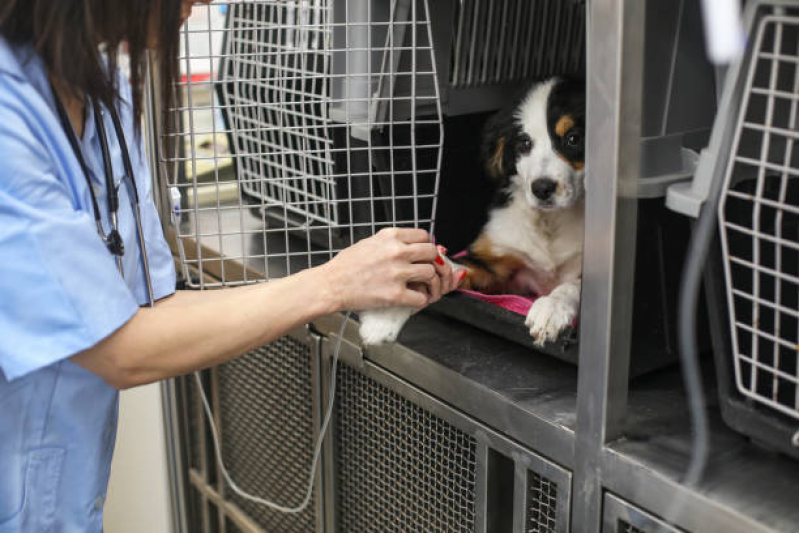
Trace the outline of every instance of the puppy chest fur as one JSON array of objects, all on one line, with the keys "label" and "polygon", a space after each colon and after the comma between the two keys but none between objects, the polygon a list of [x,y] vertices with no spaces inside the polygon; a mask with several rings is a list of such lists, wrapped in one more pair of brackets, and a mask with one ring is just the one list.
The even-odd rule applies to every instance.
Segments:
[{"label": "puppy chest fur", "polygon": [[562,283],[578,279],[580,275],[582,256],[583,226],[583,201],[568,209],[549,211],[532,210],[522,196],[516,195],[508,206],[493,211],[481,237],[484,250],[474,249],[475,253],[490,251],[490,256],[516,259],[516,268],[503,289],[513,293],[546,295]]}]

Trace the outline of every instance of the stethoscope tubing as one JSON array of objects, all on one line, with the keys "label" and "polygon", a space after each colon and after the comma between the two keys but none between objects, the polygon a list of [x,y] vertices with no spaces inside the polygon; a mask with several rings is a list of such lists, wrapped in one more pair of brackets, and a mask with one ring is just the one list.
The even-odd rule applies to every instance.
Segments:
[{"label": "stethoscope tubing", "polygon": [[[109,220],[112,228],[107,235],[103,229],[99,212],[99,205],[77,137],[64,108],[53,87],[51,88],[59,118],[83,172],[91,198],[98,235],[115,258],[116,264],[121,276],[125,277],[123,264],[124,244],[119,232],[118,223],[119,197],[114,178],[106,129],[103,119],[105,110],[95,99],[91,102],[94,110],[96,127],[99,136],[107,191]],[[154,306],[154,296],[143,228],[139,197],[127,143],[118,114],[113,106],[108,109],[120,147],[127,180],[128,193],[136,224],[137,238],[141,253],[149,306]]]}]

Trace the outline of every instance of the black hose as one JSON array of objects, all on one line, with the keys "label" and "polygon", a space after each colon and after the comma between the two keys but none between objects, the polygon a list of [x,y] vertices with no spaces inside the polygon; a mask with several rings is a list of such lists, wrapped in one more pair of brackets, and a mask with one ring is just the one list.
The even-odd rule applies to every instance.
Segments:
[{"label": "black hose", "polygon": [[703,206],[690,241],[683,271],[678,307],[678,329],[679,351],[690,414],[692,433],[692,449],[690,461],[682,481],[687,486],[696,486],[699,482],[707,462],[709,451],[709,427],[698,355],[697,336],[697,315],[699,295],[706,260],[714,239],[716,227],[716,217],[722,186],[722,176],[716,175],[712,184],[708,197]]}]

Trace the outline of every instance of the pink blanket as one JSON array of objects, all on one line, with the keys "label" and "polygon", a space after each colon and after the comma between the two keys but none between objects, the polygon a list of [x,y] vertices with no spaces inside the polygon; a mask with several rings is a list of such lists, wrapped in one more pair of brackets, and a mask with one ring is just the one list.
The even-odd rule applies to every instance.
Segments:
[{"label": "pink blanket", "polygon": [[[458,289],[458,291],[469,296],[492,304],[526,317],[532,305],[538,297],[536,295],[524,296],[513,294],[497,294],[493,295],[485,294],[475,291],[462,289]],[[466,251],[456,253],[453,257],[458,258],[466,255]]]},{"label": "pink blanket", "polygon": [[490,295],[470,290],[458,289],[458,291],[474,298],[493,304],[515,313],[525,316],[528,314],[529,310],[533,303],[537,298],[537,296],[524,296],[512,294],[502,294]]}]

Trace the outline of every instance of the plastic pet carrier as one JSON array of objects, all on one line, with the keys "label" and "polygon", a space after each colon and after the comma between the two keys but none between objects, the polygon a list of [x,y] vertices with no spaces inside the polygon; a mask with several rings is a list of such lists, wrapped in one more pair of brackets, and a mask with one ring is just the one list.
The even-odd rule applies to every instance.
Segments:
[{"label": "plastic pet carrier", "polygon": [[[731,427],[766,445],[799,458],[799,179],[799,59],[799,5],[795,2],[752,2],[746,7],[751,46],[730,72],[725,83],[725,94],[710,146],[692,189],[682,190],[703,199],[713,180],[723,180],[718,212],[719,242],[714,259],[709,264],[706,278],[714,329],[714,348],[723,418]],[[697,204],[690,194],[673,194],[670,200],[674,208],[690,214]]]}]

